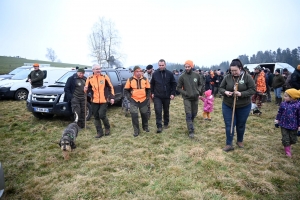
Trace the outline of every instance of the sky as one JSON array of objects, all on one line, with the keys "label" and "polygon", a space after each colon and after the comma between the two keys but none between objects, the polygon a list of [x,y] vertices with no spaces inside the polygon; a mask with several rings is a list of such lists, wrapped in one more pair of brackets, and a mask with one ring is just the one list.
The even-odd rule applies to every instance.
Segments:
[{"label": "sky", "polygon": [[284,49],[288,48],[293,49],[300,46],[300,0],[211,0],[87,0],[0,0],[0,56],[18,56],[29,59],[48,60],[46,56],[47,48],[52,48],[61,62],[67,63],[87,65],[91,66],[96,62],[94,58],[90,56],[91,50],[87,39],[92,32],[93,25],[102,17],[109,19],[114,23],[121,39],[119,50],[123,56],[121,60],[124,67],[157,63],[159,59],[164,59],[168,62],[175,63],[183,63],[187,60],[192,60],[197,66],[208,66],[217,65],[224,61],[230,61],[240,55],[246,54],[250,57],[258,51]]}]

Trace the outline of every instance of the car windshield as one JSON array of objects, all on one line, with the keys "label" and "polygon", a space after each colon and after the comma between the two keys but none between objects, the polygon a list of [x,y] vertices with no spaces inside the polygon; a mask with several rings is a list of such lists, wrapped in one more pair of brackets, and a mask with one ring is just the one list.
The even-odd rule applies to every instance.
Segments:
[{"label": "car windshield", "polygon": [[27,69],[17,68],[8,73],[11,75],[14,75],[23,70],[25,70]]},{"label": "car windshield", "polygon": [[26,79],[31,71],[31,70],[28,69],[24,70],[24,69],[18,73],[11,78],[11,79],[16,80],[21,80]]},{"label": "car windshield", "polygon": [[[69,71],[56,81],[56,83],[65,84],[70,76],[71,76],[75,73],[77,72],[75,71]],[[91,71],[86,71],[84,75],[85,76],[87,77],[93,74],[92,73]]]}]

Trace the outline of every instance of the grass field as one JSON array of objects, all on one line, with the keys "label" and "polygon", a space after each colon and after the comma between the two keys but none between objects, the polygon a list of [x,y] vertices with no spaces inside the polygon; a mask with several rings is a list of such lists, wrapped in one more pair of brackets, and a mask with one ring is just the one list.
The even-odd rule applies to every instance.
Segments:
[{"label": "grass field", "polygon": [[25,101],[18,101],[0,100],[0,160],[4,168],[6,185],[4,199],[128,199],[227,199],[300,199],[300,144],[292,146],[293,157],[289,158],[284,155],[280,130],[274,128],[273,120],[278,108],[272,103],[266,103],[263,107],[261,116],[249,116],[244,140],[245,148],[226,153],[221,150],[225,144],[224,124],[221,112],[221,99],[216,99],[211,122],[204,121],[200,112],[195,120],[196,139],[192,140],[188,139],[182,101],[179,96],[172,102],[170,110],[171,114],[170,128],[165,130],[160,134],[156,134],[154,110],[150,122],[150,133],[143,132],[135,139],[132,134],[131,118],[126,117],[121,112],[121,107],[111,106],[107,114],[111,124],[111,135],[98,140],[94,139],[95,131],[92,120],[88,122],[88,130],[81,130],[77,139],[77,148],[72,152],[68,161],[63,160],[62,154],[57,143],[60,138],[63,130],[70,122],[67,118],[55,117],[50,120],[39,120],[35,118],[26,110]]},{"label": "grass field", "polygon": [[31,60],[22,58],[12,57],[0,56],[0,74],[3,74],[8,73],[14,69],[16,68],[24,65],[24,63],[33,63],[46,64],[50,64],[50,66],[59,67],[73,67],[75,68],[76,66],[84,68],[85,67],[90,67],[92,66],[88,66],[76,64],[61,63],[48,61],[35,60]]}]

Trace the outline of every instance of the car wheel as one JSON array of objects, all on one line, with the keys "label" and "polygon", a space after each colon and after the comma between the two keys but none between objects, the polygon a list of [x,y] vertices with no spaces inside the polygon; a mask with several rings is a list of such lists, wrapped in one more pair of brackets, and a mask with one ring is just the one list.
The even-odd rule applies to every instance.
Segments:
[{"label": "car wheel", "polygon": [[15,97],[14,95],[15,99],[16,100],[26,100],[28,96],[28,91],[25,89],[20,89],[15,92]]}]

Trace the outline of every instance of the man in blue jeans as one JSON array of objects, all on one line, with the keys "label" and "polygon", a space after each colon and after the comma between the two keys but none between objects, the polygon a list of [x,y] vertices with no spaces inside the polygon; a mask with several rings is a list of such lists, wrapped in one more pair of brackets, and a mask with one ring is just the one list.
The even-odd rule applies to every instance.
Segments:
[{"label": "man in blue jeans", "polygon": [[164,115],[163,113],[164,123],[164,129],[168,128],[169,124],[169,112],[170,100],[173,100],[175,96],[176,90],[176,82],[172,72],[166,69],[166,63],[164,59],[161,59],[158,61],[159,69],[153,73],[151,81],[151,96],[153,100],[154,104],[155,113],[156,117],[157,133],[161,133],[162,131],[162,109],[164,113]]}]

